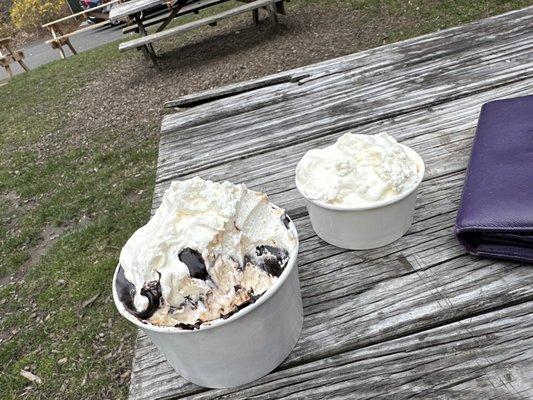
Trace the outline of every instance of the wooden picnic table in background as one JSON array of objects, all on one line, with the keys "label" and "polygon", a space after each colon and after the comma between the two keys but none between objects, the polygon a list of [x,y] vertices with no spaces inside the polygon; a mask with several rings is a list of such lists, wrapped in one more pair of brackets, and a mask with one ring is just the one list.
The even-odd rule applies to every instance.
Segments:
[{"label": "wooden picnic table in background", "polygon": [[[216,26],[218,22],[251,11],[255,24],[259,23],[259,10],[264,9],[276,26],[278,22],[278,14],[285,14],[284,2],[290,0],[236,0],[245,4],[181,25],[166,29],[173,19],[191,13],[197,14],[201,10],[230,1],[228,0],[133,0],[113,8],[109,14],[112,21],[127,17],[133,19],[136,25],[133,30],[130,26],[122,31],[125,33],[138,32],[141,37],[119,44],[119,52],[134,49],[142,50],[146,58],[151,60],[156,68],[160,69],[156,53],[153,46],[154,42],[205,26]],[[159,17],[147,19],[143,18],[143,12],[165,3],[169,9],[168,13]],[[150,25],[158,25],[154,33],[148,33],[146,29]]]},{"label": "wooden picnic table in background", "polygon": [[26,72],[29,71],[29,67],[25,64],[24,60],[25,56],[23,51],[14,49],[14,39],[10,37],[5,38],[0,38],[0,66],[4,67],[9,79],[13,76],[12,72],[11,67],[14,63],[18,63]]},{"label": "wooden picnic table in background", "polygon": [[[67,58],[62,46],[67,46],[74,56],[77,52],[69,39],[75,35],[102,27],[110,24],[108,15],[101,12],[101,9],[122,3],[125,0],[110,0],[105,3],[95,7],[76,13],[67,16],[45,24],[41,27],[49,29],[52,36],[52,39],[47,40],[46,43],[51,45],[52,48],[59,50],[62,59]],[[88,25],[82,28],[78,26],[74,28],[66,26],[68,23],[72,24],[73,20],[76,21],[80,18],[86,20],[90,17],[97,17],[104,20],[100,22]]]},{"label": "wooden picnic table in background", "polygon": [[[327,398],[512,399],[533,398],[533,266],[469,256],[454,237],[453,229],[472,141],[481,104],[494,99],[533,93],[533,6],[482,21],[263,78],[185,97],[169,104],[181,107],[163,118],[153,208],[159,206],[163,192],[173,179],[184,179],[197,175],[207,179],[243,182],[253,189],[268,193],[272,201],[287,210],[300,234],[299,270],[304,306],[304,328],[297,346],[280,367],[262,379],[239,388],[214,390],[198,387],[179,377],[145,335],[139,332],[133,364],[130,392],[130,400],[179,398],[286,399],[296,398],[317,399]],[[406,235],[391,245],[368,251],[349,251],[326,244],[314,234],[303,201],[294,186],[294,166],[307,150],[328,145],[348,130],[367,135],[385,131],[417,151],[426,162],[426,175],[419,191],[413,226]]]}]

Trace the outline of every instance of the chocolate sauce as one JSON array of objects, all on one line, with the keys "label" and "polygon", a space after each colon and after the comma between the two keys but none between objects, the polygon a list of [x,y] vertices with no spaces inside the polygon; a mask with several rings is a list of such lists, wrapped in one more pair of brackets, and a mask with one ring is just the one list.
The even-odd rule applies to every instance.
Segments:
[{"label": "chocolate sauce", "polygon": [[136,292],[135,286],[131,282],[127,280],[125,276],[123,267],[119,266],[116,280],[115,285],[119,300],[120,300],[127,310],[132,313],[136,313],[136,310],[133,301],[134,296]]},{"label": "chocolate sauce", "polygon": [[248,306],[256,302],[256,300],[260,298],[262,296],[260,295],[251,295],[251,297],[246,301],[239,305],[235,306],[233,310],[227,313],[220,316],[220,318],[224,319],[228,319],[230,317],[243,309]]},{"label": "chocolate sauce", "polygon": [[256,254],[260,259],[258,265],[261,268],[266,272],[273,276],[279,277],[283,271],[283,268],[288,258],[288,253],[286,250],[267,245],[264,245],[256,247]]},{"label": "chocolate sauce", "polygon": [[181,323],[179,323],[174,326],[186,330],[194,330],[195,328],[195,326],[191,324]]},{"label": "chocolate sauce", "polygon": [[202,255],[197,251],[189,248],[185,248],[180,252],[178,256],[180,261],[184,263],[188,267],[191,277],[194,278],[200,279],[205,281],[208,277],[208,273]]},{"label": "chocolate sauce", "polygon": [[158,271],[159,277],[157,281],[155,280],[146,282],[140,292],[141,295],[147,297],[149,302],[148,306],[144,311],[140,312],[136,312],[136,316],[141,319],[147,319],[151,317],[157,310],[160,307],[162,294],[161,290],[160,279],[161,275]]},{"label": "chocolate sauce", "polygon": [[150,318],[160,306],[161,295],[161,286],[159,280],[157,280],[146,282],[140,292],[141,295],[147,297],[149,303],[146,310],[139,312],[136,310],[133,299],[136,293],[135,286],[125,277],[124,270],[120,265],[119,268],[115,284],[119,299],[128,311],[138,318],[144,320]]},{"label": "chocolate sauce", "polygon": [[190,330],[199,329],[203,321],[199,320],[194,323],[196,324],[180,323],[176,324],[175,327],[178,327],[185,330]]}]

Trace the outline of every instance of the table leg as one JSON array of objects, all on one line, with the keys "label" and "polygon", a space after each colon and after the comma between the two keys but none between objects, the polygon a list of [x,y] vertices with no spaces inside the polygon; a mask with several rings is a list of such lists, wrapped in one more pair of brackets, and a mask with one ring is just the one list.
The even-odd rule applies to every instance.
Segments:
[{"label": "table leg", "polygon": [[176,4],[173,8],[171,13],[170,14],[157,29],[156,32],[161,32],[170,23],[172,19],[174,19],[177,14],[181,9],[185,3],[185,1],[180,1],[178,0]]},{"label": "table leg", "polygon": [[[60,55],[62,59],[65,59],[66,57],[60,41],[57,41],[57,47],[60,52]],[[54,39],[57,39],[57,35],[53,25],[52,24],[49,28]],[[59,33],[59,28],[58,31]]]},{"label": "table leg", "polygon": [[[23,60],[19,58],[15,49],[8,45],[5,45],[5,49],[6,49],[9,55],[10,53],[14,60],[16,60],[23,69],[27,72],[29,71],[29,67],[25,64]],[[0,56],[2,56],[1,50],[0,52]]]},{"label": "table leg", "polygon": [[[70,42],[70,38],[66,38],[64,45],[65,43],[74,55],[78,54],[75,49]],[[59,36],[63,36],[63,32],[61,30],[57,25],[56,27],[57,33],[59,33]],[[61,45],[61,48],[63,48],[63,45]]]},{"label": "table leg", "polygon": [[26,72],[30,71],[29,67],[26,65],[24,61],[20,60],[18,62],[21,66]]},{"label": "table leg", "polygon": [[11,69],[9,65],[6,65],[5,68],[6,71],[8,76],[8,79],[11,79],[13,76]]},{"label": "table leg", "polygon": [[279,14],[286,15],[285,5],[284,1],[279,1],[274,4],[276,12]]},{"label": "table leg", "polygon": [[[142,46],[143,55],[144,53],[145,57],[145,58],[150,59],[156,68],[159,70],[161,69],[157,61],[157,56],[153,47],[152,44],[148,44],[144,46]],[[147,36],[147,33],[145,28],[142,22],[142,19],[139,14],[136,14],[134,18],[138,26],[140,35],[143,36]]]},{"label": "table leg", "polygon": [[269,16],[273,24],[276,26],[278,25],[278,18],[276,13],[275,8],[273,5],[269,5],[266,7],[269,14]]},{"label": "table leg", "polygon": [[60,52],[61,58],[62,59],[66,59],[66,55],[63,48],[61,43],[59,41],[58,43],[58,48]]},{"label": "table leg", "polygon": [[77,54],[77,52],[71,43],[69,38],[67,38],[66,41],[67,46],[70,48],[71,52],[75,55]]},{"label": "table leg", "polygon": [[252,12],[253,21],[255,25],[258,25],[259,23],[259,9],[254,9]]}]

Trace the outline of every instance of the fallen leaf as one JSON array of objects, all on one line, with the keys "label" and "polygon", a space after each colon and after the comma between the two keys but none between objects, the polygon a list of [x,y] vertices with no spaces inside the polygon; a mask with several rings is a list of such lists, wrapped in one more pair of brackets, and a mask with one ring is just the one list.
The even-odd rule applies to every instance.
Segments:
[{"label": "fallen leaf", "polygon": [[89,299],[83,302],[82,304],[82,308],[85,308],[89,306],[96,301],[96,299],[100,296],[100,292],[98,292],[98,293]]},{"label": "fallen leaf", "polygon": [[66,357],[64,358],[63,358],[59,360],[58,360],[57,364],[60,365],[61,365],[65,364],[68,360],[68,358]]},{"label": "fallen leaf", "polygon": [[36,375],[28,371],[22,370],[20,371],[20,375],[29,380],[38,384],[42,384],[42,380]]}]

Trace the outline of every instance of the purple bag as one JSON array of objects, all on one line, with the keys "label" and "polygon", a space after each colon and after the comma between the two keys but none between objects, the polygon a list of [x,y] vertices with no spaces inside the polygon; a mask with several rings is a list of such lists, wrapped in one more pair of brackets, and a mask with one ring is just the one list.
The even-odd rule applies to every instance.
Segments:
[{"label": "purple bag", "polygon": [[533,263],[533,95],[489,102],[482,107],[468,167],[459,210],[456,222],[456,233],[459,240],[470,254]]}]

